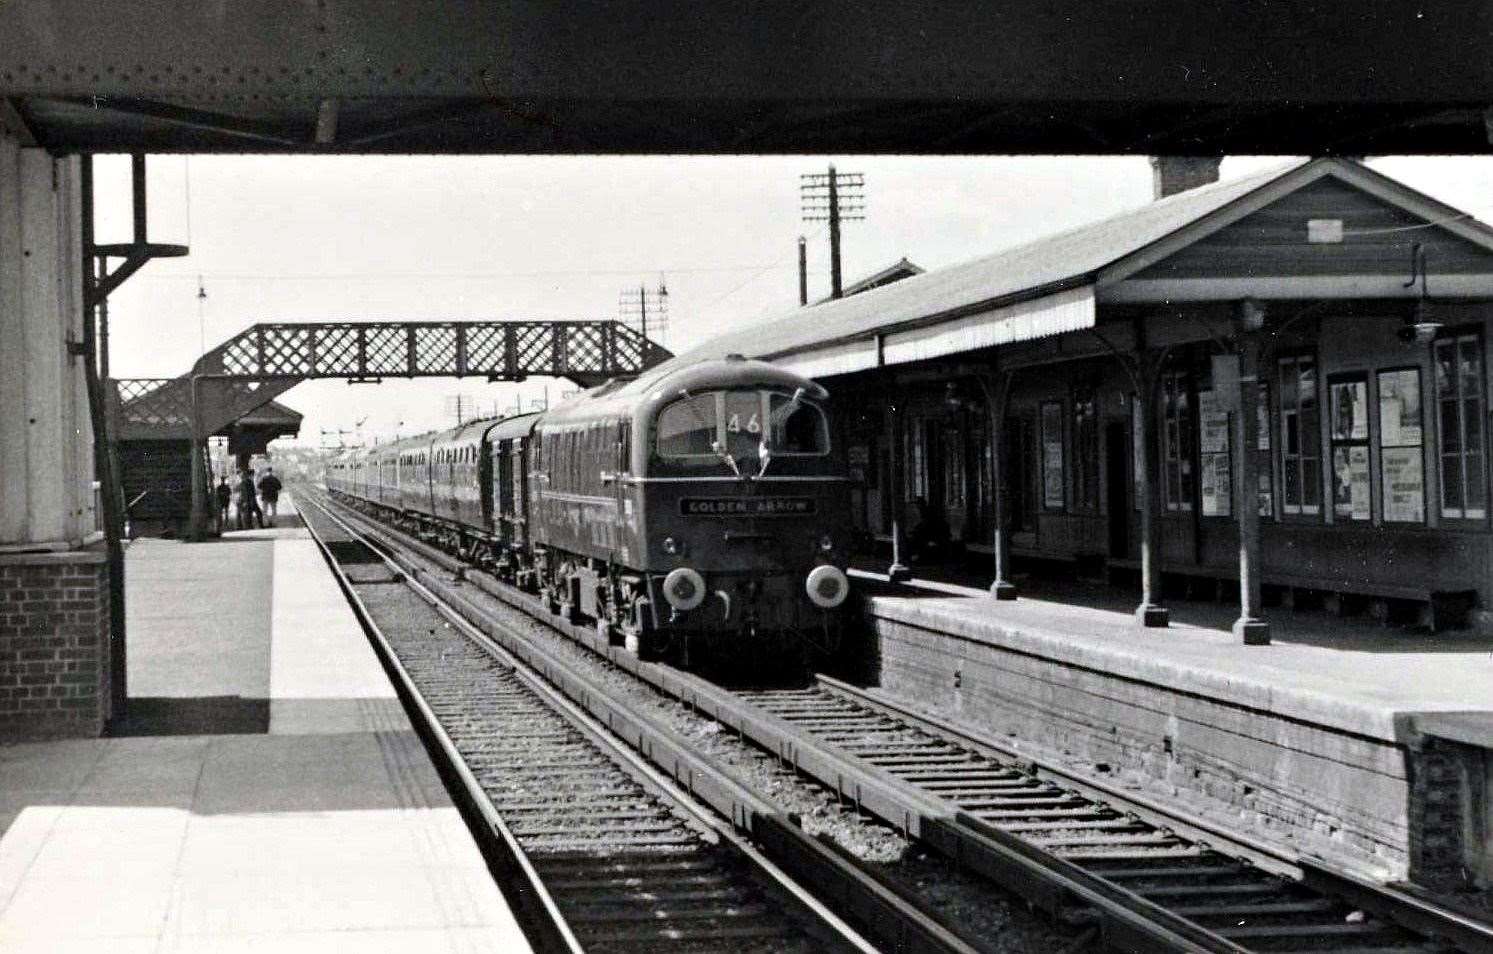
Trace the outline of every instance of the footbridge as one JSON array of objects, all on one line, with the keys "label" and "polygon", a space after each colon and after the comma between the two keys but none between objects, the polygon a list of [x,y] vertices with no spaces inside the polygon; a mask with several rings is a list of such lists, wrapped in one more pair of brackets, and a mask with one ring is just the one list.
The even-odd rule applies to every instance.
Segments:
[{"label": "footbridge", "polygon": [[206,440],[307,379],[345,379],[351,382],[375,382],[388,378],[484,376],[488,381],[522,381],[531,376],[565,378],[587,388],[613,378],[634,376],[672,356],[666,349],[617,321],[443,321],[349,321],[256,324],[204,354],[187,374],[171,379],[118,379],[108,391],[111,436],[118,441],[161,440],[187,443],[190,448],[193,536],[205,533],[208,472],[205,463]]}]

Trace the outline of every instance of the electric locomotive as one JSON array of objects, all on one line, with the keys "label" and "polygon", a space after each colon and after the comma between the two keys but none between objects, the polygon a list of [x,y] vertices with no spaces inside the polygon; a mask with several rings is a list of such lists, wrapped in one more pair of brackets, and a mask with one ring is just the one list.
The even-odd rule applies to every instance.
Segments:
[{"label": "electric locomotive", "polygon": [[833,613],[848,596],[848,583],[841,568],[849,541],[837,538],[849,524],[843,469],[831,448],[829,422],[821,406],[828,394],[816,383],[769,364],[735,355],[657,371],[625,384],[597,389],[540,416],[534,430],[530,478],[531,548],[541,582],[560,611],[589,617],[616,628],[630,644],[661,651],[687,641],[818,635],[839,625]]},{"label": "electric locomotive", "polygon": [[734,355],[681,365],[672,362],[629,382],[610,382],[540,414],[476,424],[432,437],[411,439],[331,462],[328,488],[384,509],[516,586],[543,595],[552,611],[574,622],[589,621],[638,652],[670,655],[707,641],[731,654],[747,639],[754,647],[794,639],[820,643],[837,636],[849,585],[841,566],[848,555],[848,501],[844,472],[823,406],[828,393],[817,383],[772,365]]}]

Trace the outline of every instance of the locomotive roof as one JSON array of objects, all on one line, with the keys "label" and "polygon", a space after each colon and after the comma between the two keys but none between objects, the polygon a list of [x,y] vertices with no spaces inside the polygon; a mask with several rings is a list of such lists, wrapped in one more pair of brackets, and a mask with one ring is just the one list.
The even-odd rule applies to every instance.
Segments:
[{"label": "locomotive roof", "polygon": [[480,443],[489,430],[497,423],[497,419],[491,418],[487,418],[469,422],[452,429],[436,433],[432,438],[433,445],[440,446],[475,444]]},{"label": "locomotive roof", "polygon": [[508,440],[517,437],[527,437],[540,415],[540,412],[532,412],[527,414],[517,415],[500,420],[491,426],[488,436],[489,440]]},{"label": "locomotive roof", "polygon": [[625,383],[611,382],[586,392],[544,413],[542,419],[544,427],[630,418],[640,404],[661,404],[686,390],[691,392],[746,387],[776,387],[791,391],[802,388],[811,399],[822,400],[828,396],[824,388],[812,380],[776,365],[735,355],[722,358],[710,358],[683,365],[672,361]]}]

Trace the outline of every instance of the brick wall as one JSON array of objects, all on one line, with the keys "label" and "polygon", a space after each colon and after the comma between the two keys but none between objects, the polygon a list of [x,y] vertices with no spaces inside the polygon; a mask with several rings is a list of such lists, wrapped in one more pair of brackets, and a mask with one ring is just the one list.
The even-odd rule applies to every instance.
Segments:
[{"label": "brick wall", "polygon": [[109,714],[109,592],[106,557],[101,549],[54,553],[0,555],[0,742],[63,737],[97,737]]}]

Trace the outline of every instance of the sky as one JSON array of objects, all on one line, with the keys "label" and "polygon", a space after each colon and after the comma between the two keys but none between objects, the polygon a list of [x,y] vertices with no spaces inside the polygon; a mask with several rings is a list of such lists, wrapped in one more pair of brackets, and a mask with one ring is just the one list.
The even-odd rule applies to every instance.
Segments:
[{"label": "sky", "polygon": [[[668,285],[670,325],[663,343],[676,352],[718,333],[782,315],[797,307],[797,236],[807,236],[810,300],[829,292],[829,253],[824,223],[800,221],[799,177],[828,167],[865,174],[865,219],[843,225],[842,260],[846,284],[905,257],[928,269],[950,265],[1141,205],[1151,199],[1151,172],[1145,157],[389,157],[151,156],[148,166],[150,241],[189,244],[189,257],[153,261],[110,297],[111,371],[115,377],[168,377],[187,372],[198,355],[258,321],[615,319],[623,290]],[[305,414],[298,444],[393,438],[455,424],[450,399],[458,394],[485,414],[562,398],[574,384],[537,378],[518,386],[468,379],[393,380],[372,386],[323,381],[302,383],[279,400]],[[1397,158],[1370,159],[1371,166],[1483,220],[1493,222],[1493,158]],[[127,241],[130,231],[128,158],[107,155],[97,160],[98,242]],[[1222,166],[1224,179],[1250,173],[1283,157],[1229,157]]]}]

